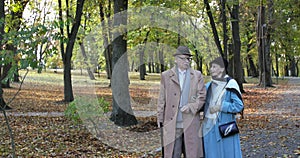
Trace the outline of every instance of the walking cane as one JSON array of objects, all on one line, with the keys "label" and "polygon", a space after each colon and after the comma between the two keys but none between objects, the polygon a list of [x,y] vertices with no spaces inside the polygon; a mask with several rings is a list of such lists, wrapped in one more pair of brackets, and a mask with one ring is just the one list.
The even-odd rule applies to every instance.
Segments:
[{"label": "walking cane", "polygon": [[163,136],[163,128],[162,123],[160,127],[161,141],[161,146],[162,158],[164,158],[164,149]]}]

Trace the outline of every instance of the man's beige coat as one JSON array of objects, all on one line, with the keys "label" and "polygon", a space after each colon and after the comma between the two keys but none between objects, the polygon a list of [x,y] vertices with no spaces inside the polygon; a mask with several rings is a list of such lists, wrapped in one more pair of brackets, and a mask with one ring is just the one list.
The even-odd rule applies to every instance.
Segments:
[{"label": "man's beige coat", "polygon": [[[169,70],[162,73],[161,78],[160,91],[158,103],[158,111],[157,115],[158,121],[158,125],[161,121],[163,124],[163,136],[164,150],[165,158],[171,158],[173,151],[175,137],[176,121],[180,99],[180,87],[178,77],[176,73],[176,68],[174,67]],[[196,158],[203,157],[203,148],[202,139],[198,133],[200,129],[201,124],[200,109],[204,106],[206,95],[206,91],[203,77],[200,71],[190,69],[190,76],[191,80],[190,83],[189,100],[187,105],[190,109],[190,113],[183,113],[184,137],[186,153],[188,158]]]}]

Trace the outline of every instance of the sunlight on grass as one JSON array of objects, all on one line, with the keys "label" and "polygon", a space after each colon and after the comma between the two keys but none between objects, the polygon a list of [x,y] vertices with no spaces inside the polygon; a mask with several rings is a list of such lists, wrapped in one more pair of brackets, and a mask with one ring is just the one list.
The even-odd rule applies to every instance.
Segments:
[{"label": "sunlight on grass", "polygon": [[[63,85],[63,75],[61,75],[53,73],[46,72],[38,73],[34,70],[30,70],[27,75],[25,79],[24,78],[24,82],[27,82],[36,83],[36,82],[44,84],[48,84]],[[26,73],[26,71],[19,71],[22,80]]]},{"label": "sunlight on grass", "polygon": [[[45,84],[48,84],[63,85],[63,72],[62,70],[54,72],[54,70],[49,70],[41,72],[43,73],[38,73],[34,70],[30,70],[26,77],[25,82],[37,82]],[[76,70],[72,70],[72,81],[74,86],[87,85],[94,85],[107,86],[110,84],[110,80],[106,78],[106,73],[104,72],[98,73],[94,73],[96,80],[91,80],[85,71]],[[140,77],[138,72],[129,72],[128,75],[130,80],[130,84],[133,85],[142,85],[146,86],[157,85],[160,83],[160,73],[149,73],[145,76],[145,80],[141,80],[139,79]],[[259,79],[257,78],[249,77],[245,77],[246,83],[242,84],[246,86],[251,85],[255,85],[259,83]],[[283,77],[275,78],[276,77],[272,78],[273,84],[286,84],[289,80]],[[204,76],[204,82],[206,83],[210,81],[212,77],[208,76]],[[22,70],[19,72],[21,77],[25,76],[26,71]]]}]

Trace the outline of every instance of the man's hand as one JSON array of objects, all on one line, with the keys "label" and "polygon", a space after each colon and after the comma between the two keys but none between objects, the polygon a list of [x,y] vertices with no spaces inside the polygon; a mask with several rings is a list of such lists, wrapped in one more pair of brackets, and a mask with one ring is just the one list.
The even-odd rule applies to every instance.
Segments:
[{"label": "man's hand", "polygon": [[159,122],[160,129],[161,128],[163,127],[163,123],[161,122]]},{"label": "man's hand", "polygon": [[213,106],[209,108],[211,114],[215,113],[219,111],[220,111],[220,106]]},{"label": "man's hand", "polygon": [[189,113],[190,111],[190,107],[188,106],[184,106],[179,110],[183,113]]}]

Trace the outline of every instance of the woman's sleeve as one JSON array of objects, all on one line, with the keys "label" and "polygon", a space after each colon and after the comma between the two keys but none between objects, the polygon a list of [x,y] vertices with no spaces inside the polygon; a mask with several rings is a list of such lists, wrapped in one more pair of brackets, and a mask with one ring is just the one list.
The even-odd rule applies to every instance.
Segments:
[{"label": "woman's sleeve", "polygon": [[242,111],[244,107],[243,102],[237,94],[232,91],[227,91],[227,95],[229,95],[229,97],[231,98],[227,99],[227,96],[226,96],[225,95],[226,99],[225,98],[222,104],[221,110],[222,112],[233,113],[237,113]]}]

